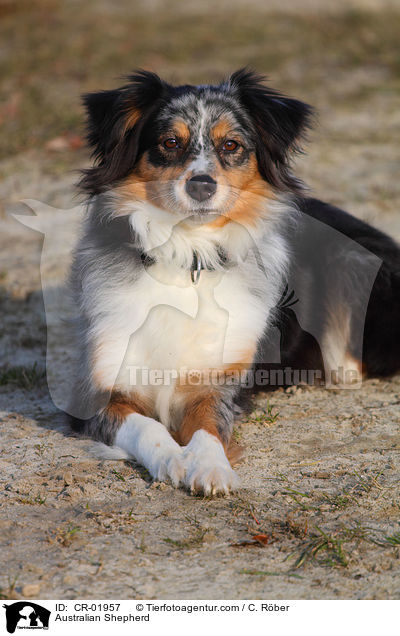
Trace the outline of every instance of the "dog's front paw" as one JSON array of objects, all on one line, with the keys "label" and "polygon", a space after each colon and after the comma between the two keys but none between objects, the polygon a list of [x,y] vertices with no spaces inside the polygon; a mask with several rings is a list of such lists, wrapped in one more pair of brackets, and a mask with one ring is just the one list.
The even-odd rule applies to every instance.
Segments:
[{"label": "dog's front paw", "polygon": [[183,480],[185,471],[182,446],[180,447],[161,423],[151,418],[133,412],[126,419],[119,429],[115,438],[114,447],[122,450],[146,468],[155,481],[171,481],[176,488]]},{"label": "dog's front paw", "polygon": [[194,461],[188,465],[184,482],[187,487],[193,492],[202,492],[206,495],[214,495],[218,493],[222,493],[227,494],[238,487],[239,481],[237,476],[230,466],[199,465]]},{"label": "dog's front paw", "polygon": [[192,492],[202,492],[206,495],[221,493],[227,494],[238,487],[239,483],[238,477],[232,469],[226,456],[222,445],[216,437],[203,430],[198,430],[193,436],[190,442],[184,451],[185,474],[184,483]]},{"label": "dog's front paw", "polygon": [[180,483],[184,481],[185,469],[183,449],[178,446],[177,448],[169,449],[169,452],[164,454],[164,456],[160,458],[150,470],[150,472],[154,480],[159,481],[165,481],[170,480],[175,487],[178,487]]}]

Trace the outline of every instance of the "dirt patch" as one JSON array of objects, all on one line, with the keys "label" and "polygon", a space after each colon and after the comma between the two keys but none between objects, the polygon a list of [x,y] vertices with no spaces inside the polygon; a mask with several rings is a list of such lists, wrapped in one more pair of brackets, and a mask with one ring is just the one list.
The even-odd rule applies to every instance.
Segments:
[{"label": "dirt patch", "polygon": [[[333,392],[304,388],[259,399],[250,421],[237,426],[235,435],[247,448],[247,457],[238,470],[243,485],[236,495],[211,499],[191,496],[166,484],[153,484],[144,470],[129,462],[101,461],[90,457],[90,443],[63,432],[44,388],[37,386],[34,393],[19,388],[12,394],[4,388],[0,396],[2,443],[2,493],[1,520],[3,546],[1,563],[3,596],[19,596],[24,585],[40,585],[39,598],[70,597],[235,598],[399,598],[399,465],[400,437],[398,432],[400,381],[398,377],[387,382],[367,381],[361,390]],[[266,415],[269,408],[279,414],[271,424]]]}]

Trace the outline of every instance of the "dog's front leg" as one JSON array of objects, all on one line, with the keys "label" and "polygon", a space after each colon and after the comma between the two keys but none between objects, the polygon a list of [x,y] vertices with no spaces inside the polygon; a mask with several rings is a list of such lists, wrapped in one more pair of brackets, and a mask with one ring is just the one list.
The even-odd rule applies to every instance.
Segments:
[{"label": "dog's front leg", "polygon": [[146,468],[154,479],[158,481],[164,481],[169,478],[174,486],[178,486],[184,476],[183,449],[175,442],[163,424],[152,418],[141,415],[137,413],[131,413],[122,423],[116,435],[115,446],[123,449],[134,459]]},{"label": "dog's front leg", "polygon": [[91,420],[89,432],[95,438],[106,442],[121,449],[129,456],[145,467],[154,479],[160,481],[170,480],[176,487],[183,481],[184,473],[183,450],[171,436],[165,426],[155,419],[144,414],[149,412],[140,400],[132,396],[128,397],[117,394],[112,394],[108,405],[100,414]]},{"label": "dog's front leg", "polygon": [[226,493],[237,488],[239,481],[237,476],[231,467],[225,451],[229,445],[233,424],[233,411],[231,399],[224,400],[218,393],[207,393],[187,400],[185,412],[179,432],[180,442],[185,446],[184,453],[185,472],[184,483],[192,492],[201,491],[207,495],[221,492]]}]

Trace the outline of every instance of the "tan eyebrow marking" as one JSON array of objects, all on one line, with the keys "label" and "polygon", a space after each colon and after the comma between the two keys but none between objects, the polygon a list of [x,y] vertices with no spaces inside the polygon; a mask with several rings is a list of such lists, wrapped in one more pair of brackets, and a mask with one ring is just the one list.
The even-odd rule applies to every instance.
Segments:
[{"label": "tan eyebrow marking", "polygon": [[190,132],[188,127],[186,123],[182,120],[181,119],[177,119],[172,122],[172,128],[175,132],[178,137],[186,144],[189,140],[190,136]]},{"label": "tan eyebrow marking", "polygon": [[213,141],[216,142],[228,136],[233,134],[232,132],[232,128],[231,124],[227,118],[221,118],[211,129],[210,133]]}]

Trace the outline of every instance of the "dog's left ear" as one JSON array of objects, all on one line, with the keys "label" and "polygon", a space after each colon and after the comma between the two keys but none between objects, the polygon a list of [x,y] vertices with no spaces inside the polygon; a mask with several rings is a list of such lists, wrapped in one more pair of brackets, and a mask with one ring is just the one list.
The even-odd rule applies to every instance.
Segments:
[{"label": "dog's left ear", "polygon": [[261,174],[271,185],[279,190],[300,191],[302,185],[301,181],[292,175],[290,168],[290,159],[292,154],[300,151],[299,143],[305,132],[310,126],[313,113],[312,107],[305,103],[287,97],[265,85],[265,78],[247,69],[240,69],[231,75],[227,83],[228,91],[236,96],[252,121],[256,131],[256,149],[259,168]]}]

